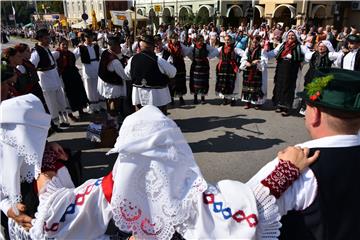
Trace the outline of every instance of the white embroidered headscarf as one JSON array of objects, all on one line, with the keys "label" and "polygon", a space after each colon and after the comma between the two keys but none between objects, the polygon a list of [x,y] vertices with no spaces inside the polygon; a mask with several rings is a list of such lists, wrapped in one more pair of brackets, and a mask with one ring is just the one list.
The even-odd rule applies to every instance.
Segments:
[{"label": "white embroidered headscarf", "polygon": [[187,142],[175,122],[168,118],[156,107],[149,105],[126,118],[120,130],[118,139],[113,149],[108,153],[120,153],[113,169],[114,187],[111,202],[113,213],[113,218],[117,227],[124,231],[131,231],[140,239],[171,239],[176,227],[183,225],[192,218],[199,198],[206,189],[207,185],[194,159],[193,154]]},{"label": "white embroidered headscarf", "polygon": [[327,48],[329,52],[334,52],[335,51],[333,47],[331,42],[327,40],[323,40],[321,41],[317,44],[323,43]]},{"label": "white embroidered headscarf", "polygon": [[293,29],[291,29],[285,33],[285,39],[287,42],[288,35],[290,32],[294,33],[298,43],[302,43],[300,35],[298,31]]},{"label": "white embroidered headscarf", "polygon": [[8,198],[11,202],[16,213],[15,204],[21,201],[20,182],[26,181],[30,183],[39,176],[41,170],[41,166],[43,154],[51,118],[45,111],[41,102],[35,95],[28,94],[3,101],[0,105],[0,157],[0,167],[1,175],[0,179],[1,195]]}]

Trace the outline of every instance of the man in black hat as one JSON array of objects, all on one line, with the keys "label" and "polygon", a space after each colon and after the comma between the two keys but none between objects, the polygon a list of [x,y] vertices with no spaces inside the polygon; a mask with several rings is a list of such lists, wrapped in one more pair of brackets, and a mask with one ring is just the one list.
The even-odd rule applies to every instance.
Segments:
[{"label": "man in black hat", "polygon": [[120,36],[108,36],[108,42],[109,48],[102,53],[101,58],[99,65],[99,69],[98,73],[99,77],[98,90],[101,96],[106,99],[107,112],[108,114],[107,118],[114,121],[115,126],[118,127],[118,117],[120,109],[123,105],[123,100],[127,95],[126,80],[130,80],[127,76],[124,71],[126,61],[123,57],[121,51],[122,50],[120,46],[121,41]]},{"label": "man in black hat", "polygon": [[360,71],[360,50],[359,52],[360,44],[360,36],[356,34],[350,34],[346,39],[348,43],[348,48],[343,50],[344,54],[343,54],[338,58],[337,65],[344,69],[358,71]]},{"label": "man in black hat", "polygon": [[[313,140],[303,143],[297,146],[310,148],[310,153],[320,149],[320,156],[315,163],[309,166],[293,184],[277,201],[280,214],[283,215],[280,239],[298,240],[356,239],[360,236],[359,217],[360,213],[359,202],[360,190],[358,186],[360,167],[360,136],[358,132],[360,128],[360,72],[333,68],[319,72],[312,82],[307,85],[302,95],[306,102],[305,126]],[[279,160],[275,159],[260,170],[260,174],[250,180],[250,184],[258,183],[273,170]]]},{"label": "man in black hat", "polygon": [[64,129],[69,128],[70,125],[67,117],[66,108],[66,103],[64,91],[61,84],[61,80],[59,76],[56,64],[56,59],[59,58],[59,51],[50,52],[49,45],[51,41],[49,33],[47,29],[41,29],[36,32],[36,36],[35,39],[39,42],[35,46],[31,54],[30,62],[36,67],[38,76],[40,80],[40,85],[43,91],[43,94],[53,120],[55,123],[59,122],[59,128]]},{"label": "man in black hat", "polygon": [[176,68],[162,58],[156,56],[154,52],[154,37],[150,35],[142,35],[139,40],[140,53],[137,54],[130,58],[124,72],[131,78],[133,84],[132,97],[132,101],[137,110],[146,105],[153,105],[159,107],[166,115],[167,109],[167,105],[171,100],[170,93],[168,87],[169,78],[173,78],[176,74]]},{"label": "man in black hat", "polygon": [[99,61],[102,50],[96,43],[93,43],[94,35],[92,31],[87,28],[84,32],[84,43],[78,46],[73,52],[75,54],[76,58],[80,57],[82,64],[82,74],[84,85],[85,90],[90,104],[88,107],[88,113],[92,113],[96,111],[100,110],[100,105],[99,103],[100,99],[100,95],[97,90],[98,81],[98,77]]}]

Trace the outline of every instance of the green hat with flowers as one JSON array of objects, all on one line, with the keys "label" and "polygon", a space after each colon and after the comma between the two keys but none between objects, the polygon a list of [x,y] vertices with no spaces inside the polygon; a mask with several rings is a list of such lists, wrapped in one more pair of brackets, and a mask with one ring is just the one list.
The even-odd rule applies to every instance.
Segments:
[{"label": "green hat with flowers", "polygon": [[315,76],[311,82],[305,86],[304,91],[298,94],[310,105],[343,111],[344,112],[360,112],[360,72],[341,69],[331,68],[329,69],[321,69],[315,73]]}]

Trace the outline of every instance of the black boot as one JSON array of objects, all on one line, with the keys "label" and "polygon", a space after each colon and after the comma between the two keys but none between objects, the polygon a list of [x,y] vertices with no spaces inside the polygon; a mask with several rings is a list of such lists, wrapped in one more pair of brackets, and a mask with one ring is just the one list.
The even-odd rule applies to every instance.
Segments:
[{"label": "black boot", "polygon": [[196,93],[194,96],[194,101],[193,102],[194,104],[198,104],[198,99]]},{"label": "black boot", "polygon": [[206,103],[205,100],[205,96],[201,96],[201,104],[205,104]]},{"label": "black boot", "polygon": [[185,102],[182,96],[181,98],[180,96],[179,101],[179,105],[181,106],[185,105]]}]

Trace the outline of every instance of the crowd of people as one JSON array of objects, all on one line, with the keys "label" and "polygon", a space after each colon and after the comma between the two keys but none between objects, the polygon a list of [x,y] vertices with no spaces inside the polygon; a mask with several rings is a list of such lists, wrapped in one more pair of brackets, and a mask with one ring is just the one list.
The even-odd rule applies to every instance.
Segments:
[{"label": "crowd of people", "polygon": [[[141,29],[139,36],[134,37],[131,29],[123,28],[95,32],[90,30],[62,32],[53,36],[53,30],[38,29],[33,37],[38,41],[34,47],[21,43],[3,50],[1,67],[0,142],[1,196],[0,209],[6,216],[6,234],[12,239],[110,239],[106,231],[112,221],[124,238],[133,237],[141,239],[330,239],[352,239],[359,235],[357,202],[358,188],[354,187],[359,169],[360,149],[360,37],[355,28],[337,33],[332,27],[304,30],[302,26],[285,29],[280,25],[271,28],[265,24],[248,30],[243,23],[239,28],[218,29],[212,24],[201,27],[161,26],[155,36],[150,27]],[[175,98],[179,98],[179,105],[186,104],[183,97],[189,91],[194,96],[192,104],[205,103],[210,83],[210,58],[220,59],[216,67],[215,92],[223,100],[222,104],[235,106],[238,98],[245,102],[245,108],[261,109],[267,97],[267,67],[269,59],[276,58],[276,66],[272,101],[276,111],[285,117],[291,114],[300,71],[305,62],[309,62],[309,69],[305,76],[304,91],[300,93],[306,126],[312,140],[279,152],[276,158],[265,166],[246,183],[224,180],[212,185],[204,179],[187,142],[175,122],[167,117],[167,104],[175,105]],[[76,180],[79,176],[71,170],[77,164],[59,144],[46,141],[48,134],[70,128],[70,122],[102,110],[106,111],[106,117],[119,131],[119,137],[108,154],[119,154],[114,167],[108,175],[79,184]],[[187,74],[184,57],[191,59],[191,68]],[[81,75],[76,65],[77,58],[82,63]],[[75,50],[68,50],[70,42]]]}]

